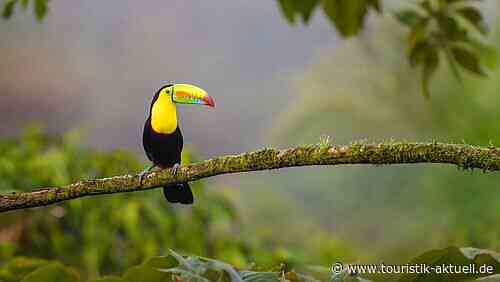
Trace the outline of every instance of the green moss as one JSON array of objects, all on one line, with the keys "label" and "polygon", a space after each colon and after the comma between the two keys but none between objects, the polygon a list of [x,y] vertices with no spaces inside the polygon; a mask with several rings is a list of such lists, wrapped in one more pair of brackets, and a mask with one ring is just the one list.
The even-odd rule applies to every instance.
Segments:
[{"label": "green moss", "polygon": [[55,191],[51,191],[47,193],[47,201],[50,202],[51,202],[56,198]]},{"label": "green moss", "polygon": [[[29,193],[0,197],[0,211],[4,211],[52,203],[76,197],[96,194],[126,192],[149,189],[175,181],[191,181],[220,174],[306,165],[335,165],[340,162],[350,164],[368,163],[377,165],[424,162],[456,164],[458,168],[467,169],[479,168],[488,171],[500,170],[499,148],[481,148],[468,145],[444,144],[435,142],[429,143],[408,143],[396,142],[373,144],[366,144],[365,140],[357,141],[348,146],[342,146],[332,147],[327,139],[319,144],[313,145],[306,145],[280,151],[267,148],[257,151],[234,156],[227,156],[189,165],[183,168],[183,172],[172,177],[169,170],[160,171],[153,177],[148,177],[146,185],[138,187],[137,177],[128,175],[117,177],[84,181],[55,190],[46,191],[46,198],[39,201],[40,196]],[[341,156],[341,159],[331,157],[333,152],[335,156]]]},{"label": "green moss", "polygon": [[354,159],[359,159],[360,157],[363,153],[364,149],[364,145],[363,145],[360,143],[354,142],[356,143],[352,143],[349,148],[349,152],[350,156]]},{"label": "green moss", "polygon": [[331,140],[330,136],[326,135],[324,135],[320,137],[319,144],[320,149],[326,150],[324,149],[328,150],[328,149],[331,145]]}]

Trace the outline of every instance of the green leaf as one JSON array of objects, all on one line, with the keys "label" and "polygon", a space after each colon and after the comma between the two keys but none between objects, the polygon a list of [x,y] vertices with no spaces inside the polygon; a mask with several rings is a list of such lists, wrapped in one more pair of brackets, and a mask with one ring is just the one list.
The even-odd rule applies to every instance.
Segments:
[{"label": "green leaf", "polygon": [[289,23],[294,24],[297,14],[302,18],[303,23],[308,23],[316,7],[322,2],[323,11],[342,36],[348,37],[358,33],[361,29],[366,15],[369,9],[372,8],[380,13],[382,9],[379,0],[305,0],[278,0],[278,4],[283,15]]},{"label": "green leaf", "polygon": [[449,4],[453,4],[463,2],[477,2],[482,0],[447,0],[445,1]]},{"label": "green leaf", "polygon": [[295,8],[301,15],[304,23],[308,22],[313,11],[319,2],[319,0],[300,0],[294,2]]},{"label": "green leaf", "polygon": [[[333,274],[329,281],[330,282],[372,282],[372,280],[369,280],[358,275],[353,275],[347,272],[348,271],[344,271],[334,275]],[[387,280],[378,280],[381,281],[389,281]]]},{"label": "green leaf", "polygon": [[296,12],[294,7],[293,0],[278,0],[278,3],[282,13],[289,23],[293,24],[294,22],[295,24],[295,18]]},{"label": "green leaf", "polygon": [[337,23],[339,11],[340,8],[338,2],[335,0],[326,0],[324,1],[323,2],[323,10],[329,19],[332,24],[336,25]]},{"label": "green leaf", "polygon": [[47,12],[48,8],[47,6],[48,0],[35,0],[34,4],[34,9],[35,15],[38,21],[41,21],[45,16]]},{"label": "green leaf", "polygon": [[79,282],[80,280],[78,274],[73,270],[58,263],[54,263],[40,268],[32,272],[24,277],[20,282],[41,282],[39,281],[48,282]]},{"label": "green leaf", "polygon": [[239,273],[244,282],[270,282],[274,281],[279,282],[281,281],[279,276],[278,273],[272,272],[259,272],[247,271],[243,271]]},{"label": "green leaf", "polygon": [[170,274],[177,275],[180,279],[178,280],[182,281],[186,281],[207,282],[211,282],[208,279],[194,272],[189,271],[181,268],[170,268],[172,269],[161,270],[164,272]]},{"label": "green leaf", "polygon": [[[488,265],[492,266],[494,270],[494,274],[498,274],[500,271],[500,255],[491,251],[473,248],[464,248],[460,249],[455,247],[445,248],[446,249],[433,250],[425,253],[410,261],[410,265],[424,264],[430,266],[454,265],[467,266],[474,265],[476,271],[482,265]],[[448,273],[412,274],[408,273],[400,276],[399,281],[457,281],[465,279],[471,279],[490,275],[492,274],[458,274]]]},{"label": "green leaf", "polygon": [[197,265],[191,263],[189,263],[193,261],[188,259],[190,258],[185,258],[181,255],[177,253],[170,249],[169,252],[172,257],[176,260],[180,267],[181,267],[187,270],[195,271],[195,270],[197,267]]},{"label": "green leaf", "polygon": [[439,65],[439,57],[437,51],[433,49],[430,49],[426,55],[424,63],[422,70],[422,86],[423,96],[426,98],[430,98],[429,82],[432,77],[432,76],[436,71]]},{"label": "green leaf", "polygon": [[382,6],[379,0],[368,0],[368,5],[373,7],[377,12],[381,13],[382,11]]},{"label": "green leaf", "polygon": [[171,274],[163,272],[155,268],[144,265],[136,266],[129,269],[123,276],[124,280],[132,282],[149,282],[166,281],[167,278],[171,276]]},{"label": "green leaf", "polygon": [[281,277],[282,281],[297,282],[318,282],[321,281],[314,278],[311,276],[298,273],[294,271],[289,271],[284,274],[284,277]]},{"label": "green leaf", "polygon": [[476,53],[479,57],[480,63],[486,67],[490,69],[496,69],[497,67],[497,62],[498,60],[496,47],[487,44],[479,41],[477,40],[469,40],[468,42],[471,47],[476,51]]},{"label": "green leaf", "polygon": [[497,267],[500,266],[500,253],[495,252],[490,250],[474,248],[470,247],[463,247],[465,248],[460,248],[461,253],[467,258],[472,261],[486,263],[490,263],[490,265],[494,266],[498,274],[499,272],[500,274],[500,269]]},{"label": "green leaf", "polygon": [[345,37],[349,37],[356,34],[361,30],[363,23],[365,17],[367,13],[369,4],[367,0],[323,0],[323,9],[325,13],[330,20],[336,27],[340,34]]},{"label": "green leaf", "polygon": [[152,258],[143,263],[142,265],[130,268],[123,276],[123,278],[111,277],[105,278],[109,280],[101,279],[104,281],[98,280],[98,282],[119,282],[123,281],[132,282],[145,282],[162,281],[166,281],[171,275],[170,273],[166,273],[161,270],[165,268],[172,269],[179,264],[176,259],[172,256],[161,256]]},{"label": "green leaf", "polygon": [[460,72],[458,68],[456,60],[453,55],[450,49],[445,47],[443,50],[445,54],[451,71],[454,77],[462,84],[463,82]]},{"label": "green leaf", "polygon": [[470,281],[487,282],[500,282],[500,276],[498,273],[497,275],[493,275],[480,278],[474,280],[470,280]]},{"label": "green leaf", "polygon": [[218,271],[214,269],[208,268],[202,276],[210,281],[226,282],[230,282],[232,281],[230,276],[227,273]]},{"label": "green leaf", "polygon": [[452,47],[451,51],[453,55],[453,56],[458,64],[465,69],[471,72],[481,76],[486,76],[486,73],[482,70],[478,56],[470,51],[464,48]]},{"label": "green leaf", "polygon": [[421,41],[416,44],[416,45],[412,50],[409,56],[410,66],[414,67],[423,63],[428,56],[433,52],[435,52],[432,45],[429,42],[425,41]]},{"label": "green leaf", "polygon": [[194,281],[239,281],[239,274],[229,265],[219,261],[206,258],[201,258],[193,256],[184,257],[169,249],[171,255],[169,256],[170,258],[169,265],[164,265],[165,267],[160,268],[159,271],[171,274],[176,274],[183,278],[190,279],[194,279]]},{"label": "green leaf", "polygon": [[152,268],[158,268],[156,269],[165,268],[169,268],[177,266],[178,264],[177,260],[174,257],[170,256],[162,256],[160,257],[154,257],[148,260],[144,263],[144,265]]},{"label": "green leaf", "polygon": [[29,2],[29,0],[21,0],[21,5],[25,10],[28,6]]},{"label": "green leaf", "polygon": [[9,0],[5,2],[3,7],[2,16],[5,19],[7,19],[11,17],[13,13],[16,3],[17,5],[17,0]]},{"label": "green leaf", "polygon": [[209,269],[213,269],[216,270],[221,271],[226,274],[224,275],[231,279],[231,281],[238,281],[240,275],[238,273],[232,266],[224,262],[212,259],[204,258],[202,260],[207,262],[206,264]]},{"label": "green leaf", "polygon": [[461,28],[459,24],[457,22],[453,17],[445,16],[441,16],[437,18],[437,20],[440,32],[442,32],[445,36],[447,41],[466,41],[467,39],[467,33],[465,29]]},{"label": "green leaf", "polygon": [[432,12],[432,6],[429,0],[421,1],[419,5],[426,11],[430,14],[432,14],[433,10]]},{"label": "green leaf", "polygon": [[419,14],[415,11],[411,10],[401,10],[403,11],[396,12],[394,15],[399,22],[406,26],[411,27],[415,26],[419,22],[423,21],[424,18]]},{"label": "green leaf", "polygon": [[51,263],[51,262],[47,260],[31,258],[23,257],[16,257],[7,264],[5,268],[8,274],[21,280],[25,276],[30,273],[39,268],[47,265]]},{"label": "green leaf", "polygon": [[420,21],[414,25],[410,32],[408,39],[407,51],[408,57],[412,53],[414,48],[418,45],[419,42],[426,41],[427,39],[427,27],[429,22],[429,18],[425,18]]},{"label": "green leaf", "polygon": [[474,7],[465,7],[458,10],[457,11],[458,14],[462,16],[470,22],[473,26],[477,28],[477,30],[483,34],[487,34],[488,30],[483,20],[483,17],[479,10]]}]

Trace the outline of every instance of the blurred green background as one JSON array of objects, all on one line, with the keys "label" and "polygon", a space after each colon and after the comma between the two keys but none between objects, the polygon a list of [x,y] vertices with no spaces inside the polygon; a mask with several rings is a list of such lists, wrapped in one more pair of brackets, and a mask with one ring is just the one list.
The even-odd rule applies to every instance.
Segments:
[{"label": "blurred green background", "polygon": [[[149,102],[157,87],[168,81],[192,82],[204,87],[218,102],[215,112],[181,109],[181,123],[186,142],[185,162],[272,145],[279,147],[318,142],[321,136],[330,136],[333,143],[348,143],[355,140],[381,141],[389,139],[465,143],[487,146],[500,144],[500,95],[500,71],[489,71],[487,79],[461,70],[462,83],[443,62],[430,83],[431,100],[423,98],[418,69],[411,68],[405,54],[408,31],[390,12],[401,8],[401,1],[384,1],[384,14],[370,13],[365,20],[363,32],[344,40],[323,15],[313,15],[308,25],[288,26],[276,2],[221,1],[211,4],[193,1],[155,1],[146,5],[136,1],[106,2],[92,0],[75,3],[53,0],[47,17],[40,23],[29,13],[18,11],[12,19],[1,22],[0,61],[0,192],[27,191],[40,187],[70,183],[77,180],[139,172],[146,164],[141,147],[141,131]],[[165,254],[169,248],[189,254],[216,258],[243,268],[253,264],[267,268],[285,262],[292,266],[315,265],[329,266],[334,262],[403,262],[426,250],[456,245],[500,250],[500,198],[497,191],[500,175],[466,170],[441,165],[363,166],[302,168],[219,177],[194,183],[195,204],[192,208],[166,204],[159,191],[91,197],[48,207],[0,214],[0,265],[19,255],[56,260],[79,269],[81,276],[92,280],[102,275],[122,273],[126,269],[156,255]],[[479,6],[491,30],[487,40],[499,49],[500,8],[495,1],[482,1]],[[482,58],[484,64],[493,63],[494,58]]]}]

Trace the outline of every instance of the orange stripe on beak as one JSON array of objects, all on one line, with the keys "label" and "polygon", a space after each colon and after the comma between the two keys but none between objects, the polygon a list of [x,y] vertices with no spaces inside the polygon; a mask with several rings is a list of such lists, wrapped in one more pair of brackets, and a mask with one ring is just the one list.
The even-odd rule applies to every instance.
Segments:
[{"label": "orange stripe on beak", "polygon": [[191,96],[191,94],[186,92],[181,91],[177,91],[176,94],[178,96],[183,97],[187,97]]}]

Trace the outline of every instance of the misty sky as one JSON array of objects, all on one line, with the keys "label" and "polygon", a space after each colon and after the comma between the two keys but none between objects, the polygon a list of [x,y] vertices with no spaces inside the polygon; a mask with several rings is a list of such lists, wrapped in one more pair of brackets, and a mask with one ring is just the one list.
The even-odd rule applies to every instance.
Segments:
[{"label": "misty sky", "polygon": [[124,148],[141,151],[142,128],[151,97],[160,85],[171,81],[189,82],[202,86],[216,99],[216,110],[183,105],[180,110],[180,123],[187,144],[193,145],[204,157],[262,147],[266,142],[266,133],[272,126],[273,118],[286,109],[293,94],[290,90],[290,80],[311,62],[319,49],[334,47],[337,36],[318,10],[310,26],[289,26],[282,17],[275,1],[159,1],[69,1],[55,0],[50,2],[50,11],[43,23],[36,23],[31,12],[17,11],[13,19],[0,23],[2,58],[0,62],[0,110],[6,122],[0,126],[1,134],[16,132],[17,126],[38,118],[49,130],[79,127],[88,129],[88,139],[91,144],[106,148]]}]

